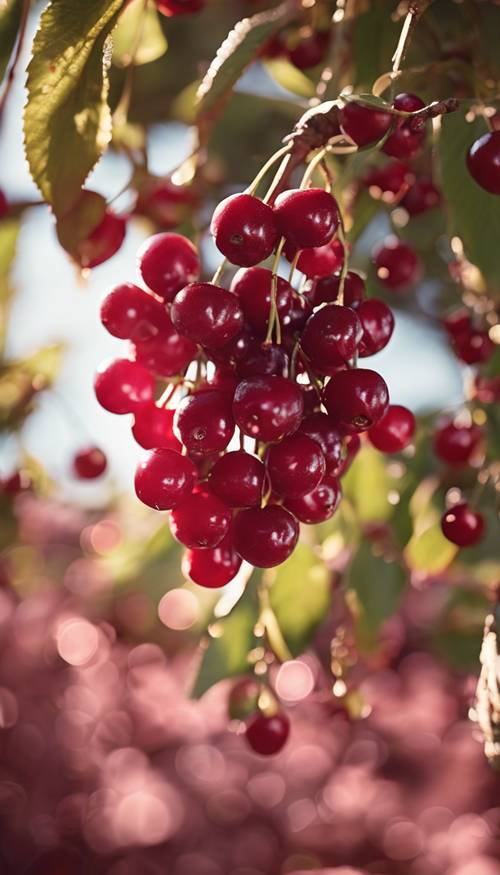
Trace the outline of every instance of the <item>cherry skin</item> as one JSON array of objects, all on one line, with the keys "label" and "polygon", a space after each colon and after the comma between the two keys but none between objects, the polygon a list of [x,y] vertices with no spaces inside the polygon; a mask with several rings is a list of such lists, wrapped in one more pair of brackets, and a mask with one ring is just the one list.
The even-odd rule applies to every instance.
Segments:
[{"label": "cherry skin", "polygon": [[225,453],[214,465],[209,476],[209,486],[212,492],[230,507],[243,508],[260,505],[264,487],[265,477],[265,467],[259,458],[241,450]]},{"label": "cherry skin", "polygon": [[191,241],[179,234],[168,232],[162,232],[147,239],[138,251],[138,265],[141,276],[147,286],[161,298],[167,302],[172,301],[176,294],[186,285],[197,280],[200,272],[200,260],[196,249]]},{"label": "cherry skin", "polygon": [[285,237],[289,243],[299,249],[324,246],[329,243],[337,229],[339,221],[338,205],[334,197],[323,189],[315,188],[303,189],[305,190],[294,189],[285,191],[279,194],[274,205],[274,212],[281,235]]},{"label": "cherry skin", "polygon": [[340,504],[342,494],[340,484],[336,478],[327,474],[316,488],[307,494],[298,498],[287,498],[283,505],[301,522],[307,524],[318,524],[331,518]]},{"label": "cherry skin", "polygon": [[100,367],[95,378],[94,387],[97,400],[102,407],[112,413],[117,414],[133,413],[145,403],[153,402],[154,380],[151,374],[139,363],[125,359],[118,359]]},{"label": "cherry skin", "polygon": [[389,403],[389,395],[387,385],[381,376],[372,370],[359,368],[351,370],[339,371],[329,380],[324,391],[324,402],[328,412],[339,426],[347,432],[361,432],[367,430],[380,420],[387,410]]},{"label": "cherry skin", "polygon": [[124,283],[113,288],[102,302],[100,314],[101,322],[108,332],[115,337],[137,341],[144,341],[149,340],[169,330],[170,321],[163,305],[155,298],[132,283]]},{"label": "cherry skin", "polygon": [[18,469],[5,479],[1,478],[0,481],[0,492],[5,495],[10,497],[14,497],[32,489],[33,483],[30,473],[26,470]]},{"label": "cherry skin", "polygon": [[381,284],[392,291],[398,291],[403,290],[415,284],[420,278],[422,274],[422,267],[419,257],[411,246],[398,240],[394,237],[389,237],[373,252],[373,260],[376,270],[378,279]]},{"label": "cherry skin", "polygon": [[190,215],[197,201],[196,196],[192,190],[186,186],[175,185],[170,179],[157,179],[151,178],[146,180],[140,189],[134,211],[137,214],[148,217],[157,226],[165,231],[171,230],[183,223]]},{"label": "cherry skin", "polygon": [[73,460],[73,472],[79,479],[86,480],[91,480],[100,477],[105,471],[107,467],[107,460],[106,456],[102,450],[96,446],[89,446],[79,451],[75,456]]},{"label": "cherry skin", "polygon": [[191,340],[177,333],[171,324],[169,334],[132,345],[133,356],[136,360],[157,377],[168,377],[181,374],[186,368],[196,355],[197,347]]},{"label": "cherry skin", "polygon": [[206,351],[208,355],[214,363],[227,367],[242,360],[254,347],[255,339],[248,325],[244,324],[242,330],[229,343],[222,346],[216,350],[212,349]]},{"label": "cherry skin", "polygon": [[[337,272],[332,275],[319,280],[314,284],[314,304],[317,306],[322,303],[334,303],[338,299],[341,282],[341,273]],[[364,297],[365,293],[365,284],[361,276],[357,273],[353,271],[348,271],[344,279],[343,296],[343,304],[348,307],[356,306]]]},{"label": "cherry skin", "polygon": [[230,262],[239,266],[248,267],[255,265],[266,259],[273,251],[278,241],[278,229],[275,216],[271,207],[252,195],[243,193],[229,196],[216,207],[211,222],[210,230],[217,247]]},{"label": "cherry skin", "polygon": [[473,511],[466,502],[460,502],[452,507],[443,514],[441,521],[441,528],[443,533],[448,540],[460,547],[470,547],[475,545],[482,540],[486,527],[483,516],[478,512]]},{"label": "cherry skin", "polygon": [[237,297],[225,289],[210,283],[193,283],[186,286],[176,296],[171,309],[171,317],[174,325],[180,333],[205,347],[216,349],[224,346],[236,337],[243,327],[243,313],[239,306]]},{"label": "cherry skin", "polygon": [[317,442],[303,433],[297,432],[269,448],[266,458],[267,469],[273,491],[287,498],[299,498],[315,489],[323,478],[326,468],[325,459]]},{"label": "cherry skin", "polygon": [[195,491],[171,511],[170,518],[170,529],[175,538],[182,544],[190,549],[212,549],[218,545],[229,532],[232,517],[230,509],[217,497],[203,488]]},{"label": "cherry skin", "polygon": [[314,312],[307,322],[301,337],[301,347],[311,363],[312,367],[320,374],[330,374],[353,357],[363,333],[361,324],[354,310],[349,307],[333,304],[329,304]]},{"label": "cherry skin", "polygon": [[234,422],[231,406],[231,400],[226,393],[215,389],[195,393],[184,398],[177,408],[174,419],[174,431],[190,453],[200,453],[204,455],[224,450],[230,441],[234,431]]},{"label": "cherry skin", "polygon": [[365,357],[373,355],[383,349],[389,342],[393,334],[395,321],[392,311],[381,299],[371,298],[360,302],[356,309],[363,331],[362,337],[359,346],[359,357]]},{"label": "cherry skin", "polygon": [[135,490],[138,498],[145,504],[157,510],[170,510],[187,498],[192,491],[196,480],[196,468],[190,459],[173,450],[164,448],[159,448],[153,450],[138,466],[135,477]]},{"label": "cherry skin", "polygon": [[330,36],[328,31],[312,31],[311,33],[301,38],[297,44],[289,50],[288,56],[292,64],[299,70],[306,70],[316,66],[324,59],[330,42]]},{"label": "cherry skin", "polygon": [[177,15],[192,14],[198,12],[204,8],[206,0],[155,0],[158,11],[168,17]]},{"label": "cherry skin", "polygon": [[500,195],[500,130],[494,130],[483,135],[472,144],[467,154],[466,162],[469,173],[478,185],[488,192],[494,195]]},{"label": "cherry skin", "polygon": [[393,203],[406,192],[415,179],[413,171],[404,163],[397,161],[392,161],[380,168],[374,168],[368,172],[363,179],[363,183],[369,190],[370,195],[376,199],[381,199],[389,203]]},{"label": "cherry skin", "polygon": [[181,444],[175,437],[173,431],[173,423],[174,411],[163,407],[159,407],[154,404],[149,404],[142,407],[136,412],[132,429],[132,434],[139,445],[146,449],[166,448],[181,451]]},{"label": "cherry skin", "polygon": [[[272,271],[258,266],[237,271],[231,284],[231,292],[237,296],[247,324],[260,335],[265,335],[267,330],[271,307],[272,279]],[[290,310],[294,293],[290,283],[278,276],[276,286],[276,303],[281,326],[285,325],[287,321],[287,315]]]},{"label": "cherry skin", "polygon": [[421,177],[414,182],[401,200],[401,204],[410,216],[414,216],[419,215],[439,205],[441,201],[441,193],[431,180],[424,177]]},{"label": "cherry skin", "polygon": [[482,403],[487,404],[500,402],[500,376],[492,377],[486,377],[476,376],[474,383],[474,397]]},{"label": "cherry skin", "polygon": [[343,451],[343,444],[342,435],[339,429],[327,415],[321,412],[315,412],[305,418],[302,422],[299,428],[299,432],[306,435],[315,441],[320,446],[326,465],[326,470],[328,474],[336,474],[340,467],[342,461]]},{"label": "cherry skin", "polygon": [[469,365],[478,364],[485,362],[492,356],[496,348],[494,343],[490,338],[488,332],[484,330],[475,329],[471,327],[463,331],[457,331],[451,338],[452,347],[455,354],[460,360]]},{"label": "cherry skin", "polygon": [[389,405],[385,415],[369,430],[368,435],[371,443],[380,451],[386,453],[398,453],[410,444],[414,436],[416,425],[415,418],[412,412],[402,405]]},{"label": "cherry skin", "polygon": [[254,348],[250,350],[247,356],[237,364],[236,369],[239,378],[244,379],[256,376],[272,375],[281,376],[286,376],[289,364],[288,357],[282,346],[273,344],[268,346],[256,344]]},{"label": "cherry skin", "polygon": [[102,220],[87,238],[78,244],[78,259],[82,268],[91,269],[110,259],[120,249],[126,234],[126,220],[118,216],[110,209],[106,209]]},{"label": "cherry skin", "polygon": [[[338,239],[334,239],[323,246],[309,248],[301,250],[298,258],[296,266],[298,270],[310,278],[319,278],[328,276],[341,267],[344,261],[344,248]],[[292,262],[297,250],[289,246],[285,248],[285,255]]]},{"label": "cherry skin", "polygon": [[264,756],[275,755],[283,748],[288,738],[290,730],[290,725],[288,719],[284,714],[280,713],[270,716],[259,713],[248,725],[246,729],[245,736],[248,743],[254,752]]},{"label": "cherry skin", "polygon": [[240,511],[235,518],[233,526],[233,537],[235,549],[240,556],[254,566],[265,568],[277,566],[286,560],[291,554],[296,546],[299,534],[299,528],[296,518],[288,511],[279,505],[273,504],[262,508],[250,508]]},{"label": "cherry skin", "polygon": [[[417,130],[412,130],[407,121],[399,120],[394,131],[389,135],[382,148],[382,151],[394,158],[404,159],[413,157],[420,149],[425,139],[426,134],[424,125]],[[416,95],[403,93],[395,97],[393,105],[395,109],[407,112],[414,112],[424,107],[425,103]]]},{"label": "cherry skin", "polygon": [[471,313],[467,308],[462,307],[449,313],[443,320],[443,326],[450,337],[466,332],[471,328]]},{"label": "cherry skin", "polygon": [[349,101],[339,111],[339,120],[342,131],[354,141],[359,146],[365,146],[381,139],[387,132],[391,125],[393,117],[391,113],[361,104],[354,101]]},{"label": "cherry skin", "polygon": [[182,573],[195,583],[206,588],[220,588],[229,583],[236,575],[240,568],[242,560],[233,547],[231,531],[215,548],[199,550],[187,550],[182,561]]},{"label": "cherry skin", "polygon": [[243,380],[237,387],[233,403],[233,411],[236,422],[243,434],[268,442],[274,442],[294,432],[298,427],[303,414],[303,396],[298,384],[279,376],[264,376]]},{"label": "cherry skin", "polygon": [[450,420],[446,420],[440,424],[435,433],[433,443],[433,448],[438,458],[450,465],[460,467],[468,464],[480,444],[483,434],[481,428],[475,425],[461,425]]},{"label": "cherry skin", "polygon": [[8,201],[3,190],[0,188],[0,219],[4,217],[7,213],[9,209]]}]

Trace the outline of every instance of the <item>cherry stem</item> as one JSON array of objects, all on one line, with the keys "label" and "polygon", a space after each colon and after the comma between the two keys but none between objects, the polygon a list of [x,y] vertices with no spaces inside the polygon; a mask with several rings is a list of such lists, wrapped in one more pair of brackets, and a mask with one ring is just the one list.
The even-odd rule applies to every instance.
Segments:
[{"label": "cherry stem", "polygon": [[226,257],[219,265],[212,278],[211,283],[217,286],[228,264]]},{"label": "cherry stem", "polygon": [[[275,152],[262,167],[259,172],[247,188],[245,193],[253,195],[268,172],[277,161],[291,151],[291,144],[289,143]],[[268,194],[265,195],[264,202],[267,202]]]},{"label": "cherry stem", "polygon": [[30,0],[23,0],[16,49],[11,65],[8,72],[4,89],[0,99],[0,120],[2,115],[9,95],[12,88],[18,64],[22,53],[31,4]]},{"label": "cherry stem", "polygon": [[295,255],[291,264],[288,279],[289,284],[291,284],[293,279],[294,273],[296,269],[299,257],[300,257],[300,250],[298,250]]},{"label": "cherry stem", "polygon": [[284,638],[276,616],[270,604],[268,584],[262,580],[257,589],[257,595],[260,611],[257,623],[263,626],[267,642],[273,654],[280,663],[287,662],[293,658]]},{"label": "cherry stem", "polygon": [[348,271],[349,259],[345,227],[342,215],[339,211],[339,225],[337,231],[337,235],[343,247],[343,260],[340,277],[338,297],[338,301],[339,305],[343,305],[344,301],[344,290],[345,282]]},{"label": "cherry stem", "polygon": [[307,166],[300,185],[300,189],[302,190],[306,189],[315,171],[318,166],[323,160],[328,151],[328,146],[324,146],[311,160]]},{"label": "cherry stem", "polygon": [[276,299],[277,293],[278,276],[277,272],[282,251],[285,244],[284,236],[280,241],[276,250],[272,267],[271,295],[270,310],[267,332],[264,345],[269,345],[272,341],[273,331],[276,326],[276,342],[281,345],[281,329]]}]

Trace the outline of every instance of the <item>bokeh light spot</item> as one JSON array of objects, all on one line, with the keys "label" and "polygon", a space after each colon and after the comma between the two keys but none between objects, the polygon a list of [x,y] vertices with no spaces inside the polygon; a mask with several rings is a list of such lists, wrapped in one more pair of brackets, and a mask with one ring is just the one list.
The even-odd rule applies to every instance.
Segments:
[{"label": "bokeh light spot", "polygon": [[309,666],[304,662],[300,660],[291,660],[284,663],[279,670],[276,681],[276,690],[279,697],[284,700],[290,702],[298,702],[306,698],[312,691],[314,687],[314,679],[313,674]]},{"label": "bokeh light spot", "polygon": [[79,666],[87,664],[97,652],[99,644],[99,631],[89,622],[82,619],[72,619],[62,622],[58,627],[56,637],[58,654],[70,665]]},{"label": "bokeh light spot", "polygon": [[179,588],[175,588],[166,593],[160,601],[158,608],[158,614],[162,623],[170,629],[179,631],[188,629],[196,623],[199,615],[199,604],[194,594],[187,589]]}]

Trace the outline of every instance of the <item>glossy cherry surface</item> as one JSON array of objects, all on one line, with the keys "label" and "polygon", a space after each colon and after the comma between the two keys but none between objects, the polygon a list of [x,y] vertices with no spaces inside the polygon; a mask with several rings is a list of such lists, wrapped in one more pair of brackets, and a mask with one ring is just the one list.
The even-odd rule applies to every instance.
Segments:
[{"label": "glossy cherry surface", "polygon": [[[246,322],[251,328],[260,335],[266,335],[270,315],[272,286],[272,271],[265,268],[259,267],[238,270],[231,283],[231,290],[237,297]],[[278,276],[276,284],[276,304],[281,325],[287,325],[287,315],[290,310],[294,293],[290,283]]]},{"label": "glossy cherry surface", "polygon": [[481,541],[485,532],[486,526],[483,516],[479,512],[473,511],[465,501],[455,505],[443,514],[441,522],[441,526],[443,533],[448,540],[460,547],[470,547],[475,545]]},{"label": "glossy cherry surface", "polygon": [[495,130],[486,133],[473,142],[467,154],[466,162],[470,174],[477,184],[492,195],[500,195],[500,130]]},{"label": "glossy cherry surface", "polygon": [[324,391],[324,402],[328,412],[337,423],[347,431],[354,431],[361,432],[370,428],[383,417],[389,404],[389,395],[386,383],[380,375],[372,370],[359,368],[351,370],[340,371],[330,378]]},{"label": "glossy cherry surface", "polygon": [[327,375],[334,372],[336,368],[344,364],[354,357],[359,342],[363,332],[361,324],[356,313],[352,308],[334,304],[330,304],[320,308],[309,319],[306,324],[301,337],[301,346],[312,366],[318,373]]},{"label": "glossy cherry surface", "polygon": [[236,423],[243,433],[254,438],[268,442],[276,441],[293,432],[298,428],[303,412],[303,396],[298,384],[280,376],[264,376],[243,380],[238,386],[234,395],[233,410]]},{"label": "glossy cherry surface", "polygon": [[182,570],[186,577],[201,586],[208,588],[220,588],[230,582],[238,572],[242,561],[240,557],[233,547],[231,532],[213,549],[193,550],[187,550],[182,561]]},{"label": "glossy cherry surface", "polygon": [[341,465],[343,450],[343,445],[342,434],[337,425],[333,422],[331,418],[324,413],[317,411],[304,418],[299,428],[299,432],[303,433],[317,442],[320,447],[326,463],[326,471],[331,474],[336,473]]},{"label": "glossy cherry surface", "polygon": [[265,479],[265,467],[258,457],[241,450],[226,453],[213,466],[209,476],[209,485],[211,490],[230,507],[242,508],[256,506],[260,504],[263,492]]},{"label": "glossy cherry surface", "polygon": [[446,420],[438,425],[434,436],[433,445],[434,451],[441,460],[452,466],[462,466],[467,465],[477,449],[482,439],[483,433],[480,427],[473,425],[464,425],[452,420]]},{"label": "glossy cherry surface", "polygon": [[247,725],[245,736],[250,747],[257,753],[264,756],[273,755],[277,754],[284,746],[288,738],[290,730],[290,725],[288,719],[284,714],[280,713],[270,716],[260,713]]},{"label": "glossy cherry surface", "polygon": [[227,290],[211,283],[193,283],[184,287],[175,297],[171,310],[171,317],[174,325],[179,332],[195,342],[212,349],[217,349],[226,345],[238,335],[243,326],[243,315],[236,296]]},{"label": "glossy cherry surface", "polygon": [[174,411],[163,407],[159,407],[154,404],[149,404],[142,407],[136,412],[132,429],[132,434],[139,445],[146,449],[165,448],[173,449],[180,452],[182,446],[173,433],[173,423]]},{"label": "glossy cherry surface", "polygon": [[138,254],[138,267],[143,280],[150,289],[167,302],[172,301],[176,294],[186,285],[197,280],[200,272],[200,262],[196,248],[190,240],[183,236],[172,232],[163,232],[148,238],[140,248]]},{"label": "glossy cherry surface", "polygon": [[339,118],[342,131],[346,134],[359,146],[364,146],[379,140],[386,134],[392,122],[392,117],[391,113],[349,100],[339,111]]},{"label": "glossy cherry surface", "polygon": [[296,545],[299,534],[299,526],[294,516],[282,506],[273,504],[262,508],[250,508],[239,512],[235,518],[233,525],[233,537],[235,549],[241,557],[256,567],[273,567],[282,563],[290,556]]},{"label": "glossy cherry surface", "polygon": [[371,443],[380,451],[386,453],[394,453],[399,452],[409,445],[413,438],[416,426],[415,417],[411,411],[402,405],[389,405],[385,415],[369,430],[368,435]]},{"label": "glossy cherry surface", "polygon": [[211,549],[217,546],[229,532],[232,517],[230,509],[216,496],[205,489],[197,489],[172,510],[170,516],[170,529],[175,538],[190,549]]},{"label": "glossy cherry surface", "polygon": [[326,467],[325,460],[318,443],[304,433],[298,432],[269,447],[266,457],[266,466],[273,491],[279,495],[289,498],[298,498],[310,492],[317,487],[324,475]]},{"label": "glossy cherry surface", "polygon": [[210,229],[216,245],[225,257],[234,264],[246,267],[255,265],[266,259],[273,251],[278,241],[279,234],[276,219],[272,208],[253,195],[243,193],[229,196],[218,205],[213,214]]},{"label": "glossy cherry surface", "polygon": [[338,206],[334,197],[323,189],[315,188],[303,189],[305,190],[294,189],[285,191],[278,195],[275,202],[274,211],[281,235],[286,237],[287,241],[298,249],[323,246],[329,243],[338,227],[339,217]]},{"label": "glossy cherry surface", "polygon": [[215,389],[204,390],[185,397],[178,406],[174,418],[174,432],[187,448],[189,452],[207,454],[224,450],[231,439],[234,431],[234,422],[230,398],[225,392]]},{"label": "glossy cherry surface", "polygon": [[168,377],[181,374],[186,368],[196,355],[197,347],[195,343],[186,337],[178,333],[170,322],[168,332],[153,339],[137,343],[132,345],[132,352],[134,359],[157,377]]},{"label": "glossy cherry surface", "polygon": [[154,297],[132,283],[124,283],[113,288],[102,302],[100,313],[101,322],[110,334],[121,339],[129,339],[139,342],[149,340],[169,330],[170,322],[164,305]]},{"label": "glossy cherry surface", "polygon": [[140,406],[153,400],[154,380],[151,374],[139,363],[125,359],[117,359],[108,364],[103,364],[99,369],[95,377],[94,386],[96,397],[102,407],[115,414],[123,414],[135,412]]},{"label": "glossy cherry surface", "polygon": [[370,298],[360,302],[356,309],[357,314],[362,326],[362,336],[359,345],[359,356],[364,357],[371,356],[383,349],[391,339],[394,330],[395,322],[393,312],[384,301],[376,298]]},{"label": "glossy cherry surface", "polygon": [[[322,303],[333,303],[338,300],[341,283],[341,272],[336,272],[329,276],[318,280],[314,285],[314,302],[316,306]],[[356,306],[364,298],[365,292],[365,285],[364,281],[360,275],[353,271],[347,271],[344,279],[343,292],[343,304],[348,307]]]},{"label": "glossy cherry surface", "polygon": [[340,504],[342,494],[339,481],[328,473],[314,490],[298,498],[287,498],[284,503],[285,507],[301,522],[307,524],[317,524],[331,518]]},{"label": "glossy cherry surface", "polygon": [[90,480],[100,477],[105,471],[107,467],[107,458],[103,451],[97,446],[89,446],[81,450],[74,456],[73,463],[73,469],[74,473],[79,479]]},{"label": "glossy cherry surface", "polygon": [[196,469],[190,459],[173,450],[162,448],[153,450],[138,466],[135,477],[135,488],[138,498],[145,504],[157,510],[168,510],[173,508],[187,497],[191,492],[196,482]]}]

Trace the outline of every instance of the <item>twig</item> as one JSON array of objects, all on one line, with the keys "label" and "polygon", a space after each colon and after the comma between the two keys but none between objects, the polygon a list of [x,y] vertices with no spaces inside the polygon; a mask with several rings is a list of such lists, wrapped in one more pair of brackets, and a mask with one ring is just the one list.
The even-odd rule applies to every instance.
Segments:
[{"label": "twig", "polygon": [[0,99],[0,121],[4,110],[7,100],[13,84],[17,67],[23,48],[30,8],[30,0],[23,0],[16,48],[12,62],[7,75],[6,82],[3,93]]}]

